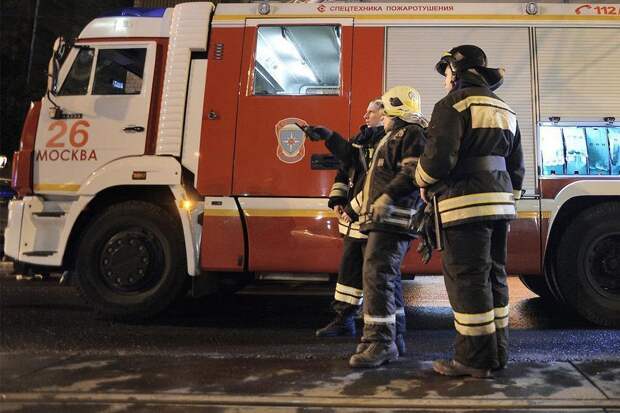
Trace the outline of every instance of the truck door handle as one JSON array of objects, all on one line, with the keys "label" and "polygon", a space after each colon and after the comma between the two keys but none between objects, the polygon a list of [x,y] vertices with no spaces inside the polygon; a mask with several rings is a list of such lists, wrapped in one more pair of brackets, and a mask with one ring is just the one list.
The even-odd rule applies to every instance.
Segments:
[{"label": "truck door handle", "polygon": [[336,157],[330,154],[313,154],[311,157],[311,169],[316,170],[333,170],[339,168],[340,164]]},{"label": "truck door handle", "polygon": [[135,133],[144,132],[145,128],[141,126],[128,126],[123,129],[124,132],[129,133]]}]

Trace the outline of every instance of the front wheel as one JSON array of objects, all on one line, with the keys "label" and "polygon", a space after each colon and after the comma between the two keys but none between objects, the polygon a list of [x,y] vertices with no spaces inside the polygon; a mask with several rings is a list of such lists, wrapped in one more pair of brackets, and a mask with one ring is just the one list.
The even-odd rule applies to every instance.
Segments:
[{"label": "front wheel", "polygon": [[612,327],[620,327],[620,218],[620,203],[608,202],[591,207],[581,213],[570,223],[559,244],[556,259],[556,277],[559,289],[566,301],[585,318],[597,324]]},{"label": "front wheel", "polygon": [[162,311],[172,303],[184,290],[187,277],[184,244],[179,219],[164,209],[150,203],[139,201],[127,201],[107,208],[91,222],[80,241],[76,266],[77,273],[76,282],[81,295],[101,314],[121,319],[145,319]]}]

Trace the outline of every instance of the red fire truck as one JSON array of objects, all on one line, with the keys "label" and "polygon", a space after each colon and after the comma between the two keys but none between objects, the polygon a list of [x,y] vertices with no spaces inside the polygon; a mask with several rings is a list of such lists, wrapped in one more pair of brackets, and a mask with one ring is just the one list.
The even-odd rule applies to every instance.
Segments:
[{"label": "red fire truck", "polygon": [[[524,196],[518,202],[518,218],[510,226],[508,269],[535,292],[571,307],[593,322],[610,326],[620,325],[620,128],[620,76],[620,17],[618,5],[446,3],[344,3],[288,4],[262,2],[246,4],[185,3],[169,9],[126,9],[94,19],[71,44],[57,41],[50,67],[51,80],[46,97],[32,105],[25,121],[19,151],[14,155],[12,183],[17,195],[11,202],[4,252],[22,268],[70,271],[82,295],[101,313],[119,317],[146,317],[162,311],[192,283],[196,293],[217,287],[224,279],[239,284],[253,277],[277,274],[292,276],[336,272],[341,250],[336,218],[325,202],[333,180],[335,163],[322,144],[308,141],[294,123],[325,124],[344,135],[355,134],[368,102],[393,85],[411,85],[420,91],[425,115],[443,95],[442,80],[432,69],[442,52],[460,44],[476,44],[488,52],[490,66],[506,68],[506,82],[498,93],[518,113],[527,167]],[[424,266],[414,252],[406,258],[405,274],[436,274],[441,271],[438,257]]]}]

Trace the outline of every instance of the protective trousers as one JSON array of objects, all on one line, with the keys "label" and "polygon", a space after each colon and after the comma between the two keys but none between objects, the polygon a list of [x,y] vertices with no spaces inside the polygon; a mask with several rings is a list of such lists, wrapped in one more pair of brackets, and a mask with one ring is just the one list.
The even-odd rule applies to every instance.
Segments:
[{"label": "protective trousers", "polygon": [[442,260],[445,284],[454,314],[454,324],[456,329],[455,352],[454,359],[467,366],[482,369],[492,369],[505,366],[508,355],[508,323],[509,309],[508,302],[509,296],[505,266],[507,251],[507,242],[508,222],[503,220],[471,223],[443,229],[444,249],[442,253]]},{"label": "protective trousers", "polygon": [[343,250],[332,307],[337,314],[344,317],[351,315],[358,309],[362,302],[363,298],[363,292],[362,271],[366,239],[359,239],[345,236]]},{"label": "protective trousers", "polygon": [[400,267],[410,245],[410,238],[402,235],[379,231],[372,231],[369,235],[364,256],[363,277],[363,287],[365,295],[364,306],[364,330],[362,342],[380,342],[389,343],[394,341],[396,333],[401,334],[405,332],[406,327]]}]

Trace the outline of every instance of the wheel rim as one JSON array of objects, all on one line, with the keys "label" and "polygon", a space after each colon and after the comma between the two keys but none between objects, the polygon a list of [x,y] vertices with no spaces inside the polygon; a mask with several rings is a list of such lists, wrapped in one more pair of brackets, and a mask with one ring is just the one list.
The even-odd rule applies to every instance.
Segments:
[{"label": "wheel rim", "polygon": [[109,289],[117,293],[134,294],[145,292],[158,283],[162,276],[164,260],[163,248],[158,238],[151,232],[143,228],[133,228],[116,233],[105,242],[100,255],[99,266],[100,273],[105,284]]},{"label": "wheel rim", "polygon": [[600,236],[591,243],[586,251],[585,270],[585,274],[590,285],[600,294],[606,297],[616,300],[620,298],[620,233],[610,233]]}]

